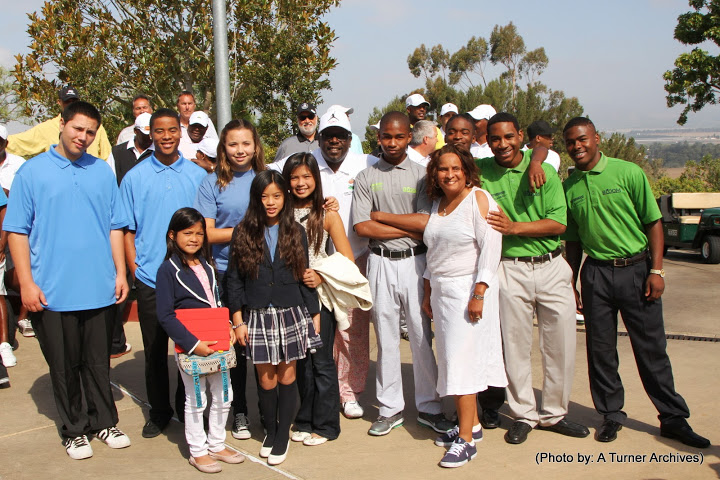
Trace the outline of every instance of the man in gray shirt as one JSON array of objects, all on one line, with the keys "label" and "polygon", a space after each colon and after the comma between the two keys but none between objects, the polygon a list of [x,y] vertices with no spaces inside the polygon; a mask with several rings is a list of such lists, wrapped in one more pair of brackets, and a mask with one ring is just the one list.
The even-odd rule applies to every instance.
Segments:
[{"label": "man in gray shirt", "polygon": [[401,112],[389,112],[380,120],[379,141],[383,152],[379,161],[358,174],[355,180],[351,218],[357,235],[370,239],[370,253],[367,266],[367,274],[374,302],[371,314],[375,328],[378,346],[378,356],[376,374],[376,389],[380,415],[367,432],[376,436],[388,434],[392,429],[403,424],[404,401],[402,387],[400,348],[399,315],[403,312],[407,322],[413,359],[415,398],[418,413],[418,423],[442,433],[452,428],[453,424],[443,417],[439,395],[436,391],[437,367],[431,344],[430,320],[421,310],[426,247],[422,242],[422,234],[431,206],[426,190],[425,169],[407,157],[406,150],[411,138],[409,118]]},{"label": "man in gray shirt", "polygon": [[319,146],[316,132],[317,126],[317,117],[315,105],[304,102],[299,105],[297,112],[297,124],[299,130],[297,134],[287,138],[281,143],[275,155],[274,162],[277,162],[295,153],[302,152],[311,152]]}]

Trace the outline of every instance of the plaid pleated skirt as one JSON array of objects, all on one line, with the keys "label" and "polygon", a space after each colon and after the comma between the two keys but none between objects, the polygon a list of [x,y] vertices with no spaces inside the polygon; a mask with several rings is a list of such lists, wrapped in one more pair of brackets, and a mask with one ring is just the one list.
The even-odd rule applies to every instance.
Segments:
[{"label": "plaid pleated skirt", "polygon": [[268,364],[277,365],[281,362],[289,362],[305,358],[308,350],[322,347],[320,336],[316,333],[310,316],[305,305],[287,308],[270,307],[258,309],[252,309],[248,311],[248,340],[246,353],[252,360],[254,364]]}]

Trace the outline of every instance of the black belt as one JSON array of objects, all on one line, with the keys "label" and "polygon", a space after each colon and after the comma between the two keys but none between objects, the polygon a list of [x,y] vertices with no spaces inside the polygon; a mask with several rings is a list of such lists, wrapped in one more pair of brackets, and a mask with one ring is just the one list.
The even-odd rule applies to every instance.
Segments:
[{"label": "black belt", "polygon": [[542,255],[538,256],[516,257],[502,257],[503,260],[508,260],[524,262],[531,263],[542,263],[553,259],[558,256],[562,254],[562,247],[558,247],[557,249],[552,252]]},{"label": "black belt", "polygon": [[407,250],[389,250],[378,247],[374,247],[370,248],[371,252],[382,257],[393,259],[402,259],[426,253],[428,248],[424,245],[419,245],[419,246],[406,249]]},{"label": "black belt", "polygon": [[605,265],[609,265],[615,267],[625,267],[640,263],[645,261],[648,257],[648,252],[649,251],[645,250],[633,256],[625,258],[614,259],[608,260],[601,260],[592,258],[588,258],[593,262],[599,264]]}]

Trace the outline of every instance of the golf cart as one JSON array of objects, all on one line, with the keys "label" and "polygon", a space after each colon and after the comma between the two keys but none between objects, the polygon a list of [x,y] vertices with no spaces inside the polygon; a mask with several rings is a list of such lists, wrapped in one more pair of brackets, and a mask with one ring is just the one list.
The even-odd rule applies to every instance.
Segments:
[{"label": "golf cart", "polygon": [[661,210],[665,244],[665,252],[669,248],[677,248],[698,249],[705,263],[715,264],[720,263],[720,193],[675,193],[661,196],[658,201]]}]

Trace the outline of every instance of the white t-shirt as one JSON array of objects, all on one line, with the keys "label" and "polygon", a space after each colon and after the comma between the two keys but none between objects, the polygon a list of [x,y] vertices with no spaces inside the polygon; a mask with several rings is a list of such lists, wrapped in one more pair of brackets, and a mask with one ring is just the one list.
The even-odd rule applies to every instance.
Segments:
[{"label": "white t-shirt", "polygon": [[[560,156],[556,152],[552,150],[548,150],[547,157],[543,163],[547,163],[552,166],[558,173],[561,161]],[[520,150],[524,152],[524,151],[528,150],[527,144]]]},{"label": "white t-shirt", "polygon": [[11,185],[17,171],[24,163],[25,159],[19,156],[6,152],[6,158],[0,167],[0,187],[9,191],[11,190]]},{"label": "white t-shirt", "polygon": [[[323,197],[331,196],[336,198],[339,204],[339,214],[344,224],[355,258],[357,258],[366,252],[368,247],[368,239],[359,237],[355,232],[352,226],[353,224],[350,217],[355,178],[361,171],[377,162],[378,158],[370,155],[353,153],[350,150],[336,173],[329,167],[319,148],[311,152],[316,159],[320,170]],[[269,164],[268,168],[282,172],[287,157],[279,161]]]}]

